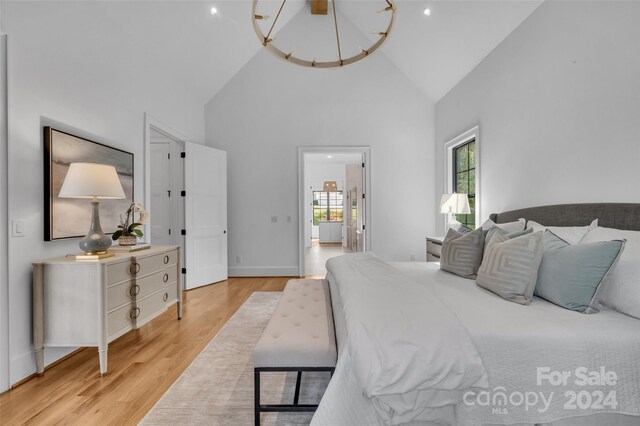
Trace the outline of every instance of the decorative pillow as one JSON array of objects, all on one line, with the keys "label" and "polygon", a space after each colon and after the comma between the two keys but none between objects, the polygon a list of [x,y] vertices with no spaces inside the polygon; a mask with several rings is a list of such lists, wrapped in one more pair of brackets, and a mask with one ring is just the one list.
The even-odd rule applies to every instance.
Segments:
[{"label": "decorative pillow", "polygon": [[527,222],[527,229],[533,229],[534,232],[547,230],[547,229],[569,244],[579,244],[580,242],[590,230],[595,229],[598,224],[598,219],[594,219],[590,225],[578,227],[557,227],[553,226],[547,227],[531,220]]},{"label": "decorative pillow", "polygon": [[510,239],[516,238],[520,236],[529,234],[533,232],[533,229],[530,228],[525,230],[511,233],[508,233],[500,228],[494,225],[486,234],[485,239],[485,246],[496,233],[500,233]]},{"label": "decorative pillow", "polygon": [[447,271],[465,278],[476,278],[477,272],[482,260],[484,245],[484,235],[482,229],[480,227],[474,231],[463,234],[452,229],[449,230],[443,242],[442,246],[440,264],[441,269]]},{"label": "decorative pillow", "polygon": [[544,251],[539,270],[534,294],[553,303],[568,309],[589,314],[599,311],[592,307],[598,289],[614,268],[624,249],[625,240],[618,240],[572,245],[559,237],[549,230],[545,230],[543,239]]},{"label": "decorative pillow", "polygon": [[522,218],[517,220],[518,221],[497,224],[490,219],[486,220],[482,225],[482,229],[486,231],[490,230],[492,227],[496,226],[502,229],[508,233],[511,233],[525,230],[526,219]]},{"label": "decorative pillow", "polygon": [[630,316],[640,319],[640,231],[619,230],[610,228],[597,227],[586,235],[581,244],[603,241],[626,239],[625,248],[616,266],[596,296],[596,300],[602,304]]},{"label": "decorative pillow", "polygon": [[531,302],[538,275],[538,270],[543,253],[542,232],[536,232],[509,240],[504,234],[497,232],[490,240],[485,250],[485,255],[477,275],[476,284],[510,301],[525,305]]}]

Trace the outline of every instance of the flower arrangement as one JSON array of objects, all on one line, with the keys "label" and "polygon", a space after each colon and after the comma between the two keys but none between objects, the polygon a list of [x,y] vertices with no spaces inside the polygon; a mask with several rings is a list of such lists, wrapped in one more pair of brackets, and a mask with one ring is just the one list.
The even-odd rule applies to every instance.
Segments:
[{"label": "flower arrangement", "polygon": [[[123,237],[130,237],[129,240],[133,240],[133,245],[135,245],[135,237],[143,237],[143,232],[137,228],[147,222],[149,215],[141,203],[132,202],[126,212],[124,217],[120,215],[121,223],[118,227],[119,229],[113,233],[112,240],[117,240]],[[135,214],[138,213],[138,221],[135,221]]]}]

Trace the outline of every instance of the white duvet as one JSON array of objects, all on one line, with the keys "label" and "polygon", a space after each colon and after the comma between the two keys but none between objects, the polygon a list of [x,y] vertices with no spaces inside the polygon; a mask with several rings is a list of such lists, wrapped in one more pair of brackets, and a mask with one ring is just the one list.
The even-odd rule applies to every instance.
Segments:
[{"label": "white duvet", "polygon": [[419,284],[387,263],[367,252],[334,258],[327,261],[327,270],[337,281],[347,283],[337,287],[344,314],[344,325],[347,335],[346,352],[353,375],[373,405],[379,417],[389,424],[405,423],[417,419],[439,420],[442,407],[451,406],[461,402],[465,392],[487,388],[488,384],[487,375],[475,345],[453,312],[441,302],[429,288]]},{"label": "white duvet", "polygon": [[[535,392],[542,397],[535,404],[479,405],[477,399],[429,410],[414,418],[411,424],[442,424],[472,426],[491,424],[554,424],[561,419],[568,419],[557,424],[565,425],[640,425],[640,320],[607,309],[591,316],[567,310],[537,298],[528,307],[508,302],[476,286],[473,280],[464,279],[439,270],[437,263],[394,263],[387,266],[397,270],[398,281],[390,285],[399,292],[404,288],[401,284],[411,281],[450,309],[472,340],[488,376],[488,394],[494,396],[503,389],[507,394],[514,395]],[[344,315],[352,309],[342,305],[343,287],[350,287],[352,282],[339,279],[329,273],[339,354],[335,373],[312,421],[312,425],[381,425],[391,423],[388,419],[378,415],[378,409],[363,389],[362,382],[349,353],[355,343],[351,342],[349,322]],[[575,386],[575,368],[585,367],[590,371],[606,370],[618,374],[616,385]],[[570,392],[593,395],[602,391],[607,394],[612,391],[616,394],[615,406],[597,407],[595,398],[589,407],[575,407]],[[552,370],[574,372],[567,385],[555,385],[546,380],[537,384],[537,368],[548,368]],[[350,304],[359,298],[361,303],[369,303],[369,291],[360,283],[359,294],[351,294]],[[395,326],[408,322],[418,329],[417,320],[406,317]],[[393,307],[398,299],[395,294],[388,302]],[[343,265],[346,270],[342,277],[348,277],[351,267]],[[442,319],[431,319],[445,328]],[[553,393],[553,398],[546,405],[542,398],[548,399]],[[425,296],[414,296],[421,301]],[[386,306],[377,306],[382,311]]]}]

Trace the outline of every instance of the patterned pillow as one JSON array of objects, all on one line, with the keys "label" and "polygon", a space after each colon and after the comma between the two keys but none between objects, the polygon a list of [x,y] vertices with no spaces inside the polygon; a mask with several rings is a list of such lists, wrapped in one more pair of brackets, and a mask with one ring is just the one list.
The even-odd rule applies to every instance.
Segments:
[{"label": "patterned pillow", "polygon": [[545,230],[543,239],[544,253],[540,266],[534,294],[562,307],[584,313],[593,313],[598,311],[592,307],[598,289],[615,266],[625,246],[625,240],[615,240],[573,245],[562,239],[549,230]]},{"label": "patterned pillow", "polygon": [[463,234],[450,228],[443,242],[441,254],[440,265],[441,269],[466,278],[474,279],[482,260],[484,245],[484,235],[482,229],[480,228],[465,234]]},{"label": "patterned pillow", "polygon": [[542,232],[537,232],[511,239],[502,233],[497,231],[485,248],[485,255],[477,275],[476,284],[510,301],[525,305],[531,302],[538,275],[538,270],[543,254]]}]

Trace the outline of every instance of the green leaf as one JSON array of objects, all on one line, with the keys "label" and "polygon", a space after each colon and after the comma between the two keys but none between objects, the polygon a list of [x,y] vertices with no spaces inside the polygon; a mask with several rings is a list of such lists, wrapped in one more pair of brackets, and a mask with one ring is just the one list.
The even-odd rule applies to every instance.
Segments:
[{"label": "green leaf", "polygon": [[112,238],[113,241],[115,241],[119,239],[122,234],[122,232],[121,230],[117,230],[117,231],[113,233]]},{"label": "green leaf", "polygon": [[131,231],[139,237],[143,237],[143,235],[142,231],[138,229],[133,229],[135,230]]},{"label": "green leaf", "polygon": [[132,223],[128,228],[128,232],[130,233],[134,231],[134,230],[137,226],[141,226],[143,224],[139,223]]}]

